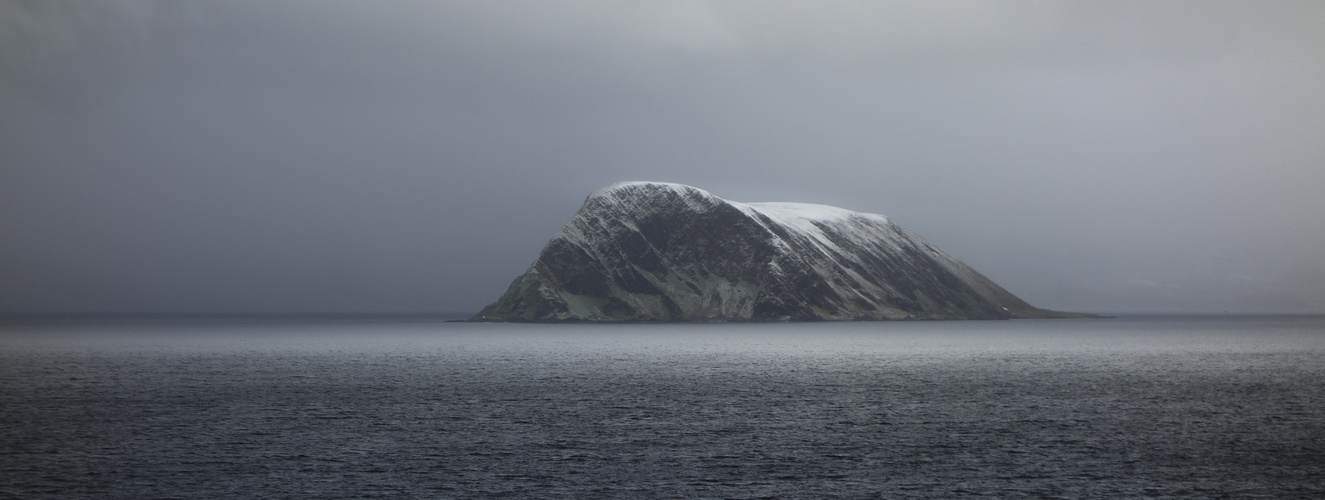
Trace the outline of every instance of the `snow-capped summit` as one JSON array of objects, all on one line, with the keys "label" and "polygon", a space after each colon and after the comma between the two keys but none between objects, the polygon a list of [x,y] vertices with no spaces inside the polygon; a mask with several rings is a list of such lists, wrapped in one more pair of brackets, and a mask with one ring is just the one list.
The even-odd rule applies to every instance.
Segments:
[{"label": "snow-capped summit", "polygon": [[506,293],[472,319],[480,321],[779,321],[925,319],[997,319],[1066,315],[1034,308],[954,258],[881,215],[860,213],[831,206],[796,203],[740,203],[727,201],[697,187],[661,182],[624,182],[591,193],[578,213],[551,239],[529,270],[514,281]]}]

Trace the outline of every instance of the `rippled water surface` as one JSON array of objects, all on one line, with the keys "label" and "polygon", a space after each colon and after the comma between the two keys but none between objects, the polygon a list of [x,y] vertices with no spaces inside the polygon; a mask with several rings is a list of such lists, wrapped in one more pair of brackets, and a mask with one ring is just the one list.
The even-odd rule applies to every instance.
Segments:
[{"label": "rippled water surface", "polygon": [[71,498],[390,497],[685,498],[1145,497],[1325,498],[1325,317],[1151,317],[1084,320],[737,325],[518,325],[434,323],[390,324],[9,324],[0,328],[0,498]]}]

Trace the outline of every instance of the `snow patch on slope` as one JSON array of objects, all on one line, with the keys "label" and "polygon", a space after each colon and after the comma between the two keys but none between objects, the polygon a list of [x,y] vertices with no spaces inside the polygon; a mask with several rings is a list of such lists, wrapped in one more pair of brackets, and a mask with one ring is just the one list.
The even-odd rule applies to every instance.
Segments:
[{"label": "snow patch on slope", "polygon": [[745,203],[737,205],[744,205],[771,217],[775,219],[791,221],[845,222],[853,218],[871,218],[887,223],[887,218],[881,215],[861,213],[837,207],[817,204],[781,202],[762,202],[760,203]]}]

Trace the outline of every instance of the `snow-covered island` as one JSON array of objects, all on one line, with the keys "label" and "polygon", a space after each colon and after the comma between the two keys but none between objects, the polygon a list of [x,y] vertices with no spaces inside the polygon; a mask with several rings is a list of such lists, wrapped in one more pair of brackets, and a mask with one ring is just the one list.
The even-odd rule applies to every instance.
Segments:
[{"label": "snow-covered island", "polygon": [[695,187],[659,182],[618,183],[591,194],[573,218],[553,237],[527,272],[516,279],[503,296],[473,317],[471,321],[686,322],[1041,318],[1089,316],[1036,309],[953,257],[881,215],[860,213],[830,206],[795,203],[740,203],[727,201]]}]

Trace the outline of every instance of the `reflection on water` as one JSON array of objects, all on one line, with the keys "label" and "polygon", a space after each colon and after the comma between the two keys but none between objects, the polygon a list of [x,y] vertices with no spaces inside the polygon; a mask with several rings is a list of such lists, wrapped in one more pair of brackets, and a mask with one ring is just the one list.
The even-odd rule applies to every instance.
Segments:
[{"label": "reflection on water", "polygon": [[984,495],[1041,497],[1248,496],[1313,498],[1325,493],[1325,319],[1318,317],[1150,317],[1091,320],[713,325],[576,325],[283,323],[0,325],[0,498],[297,496],[554,497],[943,497]]}]

